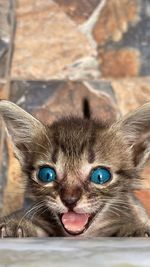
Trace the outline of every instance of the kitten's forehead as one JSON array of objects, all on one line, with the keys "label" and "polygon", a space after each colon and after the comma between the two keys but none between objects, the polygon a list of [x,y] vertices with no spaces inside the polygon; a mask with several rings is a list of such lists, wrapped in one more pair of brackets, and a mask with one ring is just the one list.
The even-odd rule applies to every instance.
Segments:
[{"label": "kitten's forehead", "polygon": [[[99,124],[94,121],[75,118],[72,118],[68,119],[64,119],[60,121],[53,124],[49,129],[53,141],[54,151],[55,156],[51,157],[57,162],[58,152],[61,150],[66,157],[67,157],[69,161],[72,160],[78,160],[85,150],[88,154],[88,161],[90,162],[94,160],[94,155],[93,150],[96,138],[97,132],[104,129],[104,126],[99,123]],[[57,158],[56,156],[57,153]]]},{"label": "kitten's forehead", "polygon": [[[126,147],[123,142],[122,136],[117,134],[110,126],[99,123],[92,120],[88,120],[76,118],[72,118],[66,119],[66,118],[52,124],[52,125],[47,127],[46,136],[44,144],[45,149],[39,154],[47,164],[57,165],[59,168],[57,169],[69,170],[73,170],[78,166],[89,164],[101,165],[112,166],[117,168],[121,168],[122,162],[126,168],[125,164],[128,165],[128,161],[132,162]],[[50,145],[46,143],[49,138]],[[43,146],[43,140],[42,142],[42,148]]]}]

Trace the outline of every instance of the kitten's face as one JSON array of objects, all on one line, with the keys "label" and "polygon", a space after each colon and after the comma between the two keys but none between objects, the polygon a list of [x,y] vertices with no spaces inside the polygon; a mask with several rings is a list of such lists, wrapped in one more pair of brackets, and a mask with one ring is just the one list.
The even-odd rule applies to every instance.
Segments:
[{"label": "kitten's face", "polygon": [[138,181],[138,174],[150,157],[150,102],[144,105],[110,127],[104,126],[99,122],[89,119],[78,119],[72,118],[59,121],[49,126],[45,126],[39,121],[29,114],[14,104],[8,101],[0,101],[0,113],[4,119],[9,133],[12,139],[16,156],[20,160],[24,173],[28,176],[27,190],[31,192],[38,204],[42,209],[41,213],[48,209],[53,213],[52,218],[55,218],[63,236],[69,234],[73,235],[100,236],[105,235],[110,236],[115,232],[110,230],[119,223],[119,216],[122,224],[128,223],[133,216],[130,216],[131,205],[128,201],[128,195],[132,193],[133,189]]},{"label": "kitten's face", "polygon": [[[44,201],[43,205],[53,211],[59,223],[68,234],[79,234],[83,233],[87,235],[90,230],[104,211],[109,209],[111,214],[116,216],[116,212],[110,204],[115,201],[118,194],[118,202],[121,209],[119,199],[125,191],[128,191],[132,184],[131,172],[134,172],[130,151],[125,144],[120,136],[116,134],[113,130],[92,121],[73,119],[64,120],[54,124],[50,127],[47,127],[45,132],[42,136],[38,134],[34,139],[28,157],[28,165],[24,168],[33,170],[28,173],[30,179],[28,183],[29,188],[39,201]],[[99,184],[98,177],[97,170],[102,172],[102,179]],[[49,171],[52,176],[52,180],[44,181]]]}]

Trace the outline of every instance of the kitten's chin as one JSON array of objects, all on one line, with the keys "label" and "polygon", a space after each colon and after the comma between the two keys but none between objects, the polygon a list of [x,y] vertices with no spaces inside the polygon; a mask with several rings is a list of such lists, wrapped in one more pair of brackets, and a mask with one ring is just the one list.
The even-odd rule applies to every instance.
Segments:
[{"label": "kitten's chin", "polygon": [[60,219],[64,228],[69,234],[74,235],[78,235],[83,233],[89,226],[91,220],[93,216],[89,215],[91,214],[83,213],[70,212],[72,211],[65,213],[61,215]]}]

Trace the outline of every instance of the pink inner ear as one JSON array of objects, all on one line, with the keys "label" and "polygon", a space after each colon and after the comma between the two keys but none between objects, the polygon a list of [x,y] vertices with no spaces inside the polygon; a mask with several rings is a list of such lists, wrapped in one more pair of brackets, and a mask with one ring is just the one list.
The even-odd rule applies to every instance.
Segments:
[{"label": "pink inner ear", "polygon": [[64,226],[66,229],[67,230],[71,232],[75,232],[75,233],[83,231],[85,227],[88,222],[89,216],[88,214],[81,214],[73,212],[66,212],[68,213],[64,213],[62,217],[62,222]]}]

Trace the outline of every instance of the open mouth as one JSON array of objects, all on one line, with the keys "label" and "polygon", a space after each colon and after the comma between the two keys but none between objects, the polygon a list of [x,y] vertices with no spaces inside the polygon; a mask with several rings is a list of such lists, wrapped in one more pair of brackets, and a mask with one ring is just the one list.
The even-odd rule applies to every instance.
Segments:
[{"label": "open mouth", "polygon": [[61,213],[60,219],[62,223],[63,226],[68,233],[72,235],[78,235],[82,233],[87,230],[94,216],[95,215],[84,213],[78,213],[70,211],[69,212],[62,214]]}]

